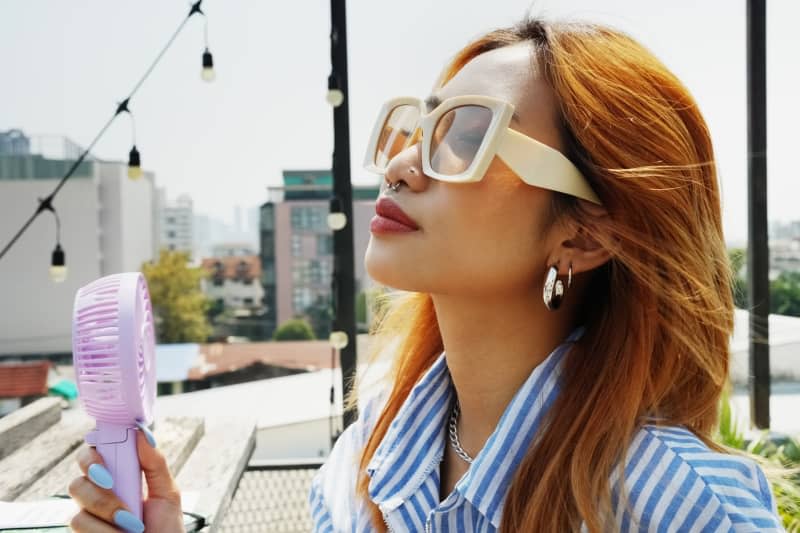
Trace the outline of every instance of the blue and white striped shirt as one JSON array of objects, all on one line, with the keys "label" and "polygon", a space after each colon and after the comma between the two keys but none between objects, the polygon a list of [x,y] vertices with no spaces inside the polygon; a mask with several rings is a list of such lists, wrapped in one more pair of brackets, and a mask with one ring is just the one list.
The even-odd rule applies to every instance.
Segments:
[{"label": "blue and white striped shirt", "polygon": [[[424,531],[495,532],[499,527],[506,494],[515,472],[558,393],[559,364],[572,341],[580,337],[584,330],[580,326],[533,371],[508,405],[495,430],[466,473],[442,502],[439,497],[439,467],[444,451],[449,410],[454,392],[446,363],[446,353],[442,353],[409,394],[369,464],[369,496],[379,507],[390,531]],[[615,531],[687,532],[783,532],[769,484],[761,470],[751,459],[713,452],[686,428],[645,425],[637,432],[626,457],[625,484],[629,506],[612,490]],[[309,499],[316,532],[372,532],[369,511],[355,492],[359,456],[380,410],[377,400],[368,403],[357,421],[345,430],[313,481]],[[617,485],[616,472],[610,478],[612,487]]]}]

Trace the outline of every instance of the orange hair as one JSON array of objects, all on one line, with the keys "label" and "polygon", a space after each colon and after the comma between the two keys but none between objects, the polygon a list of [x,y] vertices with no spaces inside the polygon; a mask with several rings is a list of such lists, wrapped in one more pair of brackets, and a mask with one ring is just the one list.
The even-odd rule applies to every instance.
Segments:
[{"label": "orange hair", "polygon": [[[548,415],[547,430],[537,437],[515,474],[504,505],[501,530],[511,532],[526,530],[559,531],[575,530],[583,520],[591,532],[602,531],[611,506],[609,478],[615,467],[624,468],[622,460],[643,417],[656,417],[665,425],[685,425],[713,449],[723,451],[709,439],[717,418],[718,400],[729,379],[729,340],[733,326],[731,275],[721,225],[720,198],[712,145],[707,126],[689,90],[651,53],[625,33],[597,24],[552,22],[530,19],[510,28],[494,30],[463,48],[444,71],[442,85],[474,57],[491,49],[529,41],[543,76],[557,96],[567,156],[581,169],[608,210],[609,217],[595,218],[572,197],[553,192],[553,218],[583,228],[611,252],[611,261],[595,271],[586,294],[585,333],[564,359],[561,393]],[[376,353],[389,339],[400,339],[393,370],[391,392],[362,452],[357,492],[372,507],[374,527],[386,530],[379,509],[368,499],[366,467],[413,386],[444,348],[430,295],[405,292],[389,303],[375,332]]]}]

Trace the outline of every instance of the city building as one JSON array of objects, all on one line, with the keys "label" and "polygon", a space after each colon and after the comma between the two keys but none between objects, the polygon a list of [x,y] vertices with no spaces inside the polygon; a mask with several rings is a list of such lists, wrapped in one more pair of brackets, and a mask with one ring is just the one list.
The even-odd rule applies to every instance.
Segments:
[{"label": "city building", "polygon": [[233,310],[245,310],[252,312],[263,307],[264,290],[260,283],[261,273],[260,258],[256,255],[228,255],[202,259],[201,266],[208,272],[209,277],[203,280],[201,284],[204,292],[208,297],[226,309]]},{"label": "city building", "polygon": [[4,132],[0,132],[0,155],[25,155],[30,154],[30,138],[25,135],[20,129],[13,129]]},{"label": "city building", "polygon": [[248,242],[223,242],[212,245],[211,250],[211,255],[214,257],[250,256],[254,255],[258,255],[254,247]]},{"label": "city building", "polygon": [[193,203],[191,197],[185,194],[178,196],[174,202],[169,201],[164,188],[159,188],[157,192],[158,214],[158,248],[173,251],[180,251],[189,253],[190,257],[194,257],[194,226]]},{"label": "city building", "polygon": [[769,275],[770,279],[774,279],[784,272],[800,272],[800,220],[786,222],[774,221],[771,224],[770,239],[770,270]]},{"label": "city building", "polygon": [[[268,201],[261,206],[260,221],[260,247],[267,329],[272,330],[285,321],[298,316],[307,316],[318,336],[327,336],[330,329],[330,303],[333,268],[333,234],[327,223],[333,179],[331,170],[296,170],[283,172],[283,186],[268,187]],[[369,239],[369,221],[374,215],[374,204],[379,192],[379,187],[353,185],[353,202],[354,254],[356,293],[362,292],[373,284],[364,270],[363,259]]]},{"label": "city building", "polygon": [[[127,178],[127,162],[105,161],[90,156],[78,165],[53,202],[60,224],[60,244],[65,255],[67,271],[65,280],[57,284],[50,276],[51,257],[58,237],[56,218],[49,212],[42,212],[0,262],[0,294],[7,305],[0,321],[0,356],[16,355],[71,354],[71,327],[74,296],[79,288],[98,278],[113,273],[140,270],[143,262],[151,260],[155,254],[154,205],[154,175],[147,171],[138,181]],[[63,137],[27,138],[18,129],[0,134],[0,236],[0,247],[4,247],[37,209],[38,200],[51,194],[60,180],[75,163],[82,150],[77,144]]]},{"label": "city building", "polygon": [[263,340],[269,338],[271,332],[266,331],[263,317],[266,311],[264,304],[264,289],[261,284],[261,261],[255,250],[247,243],[219,243],[214,246],[212,256],[201,259],[201,265],[208,275],[201,282],[202,290],[212,303],[208,314],[213,328],[212,338],[219,339],[244,338],[251,340]]}]

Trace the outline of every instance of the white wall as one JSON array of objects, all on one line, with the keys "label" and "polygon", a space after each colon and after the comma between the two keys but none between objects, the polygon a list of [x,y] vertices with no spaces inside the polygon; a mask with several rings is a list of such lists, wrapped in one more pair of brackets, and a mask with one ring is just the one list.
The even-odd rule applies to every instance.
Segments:
[{"label": "white wall", "polygon": [[[55,218],[48,212],[42,213],[0,262],[0,354],[27,354],[71,351],[71,325],[74,296],[79,288],[100,277],[114,273],[140,270],[142,262],[153,258],[153,177],[151,173],[136,181],[127,179],[126,164],[117,162],[96,163],[93,178],[73,177],[60,190],[53,203],[61,220],[61,244],[65,252],[68,275],[65,283],[55,284],[48,278],[51,256],[56,240]],[[53,192],[58,180],[26,180],[0,180],[0,246],[4,246],[38,206],[37,199]]]},{"label": "white wall", "polygon": [[[40,215],[0,262],[0,354],[18,353],[63,352],[71,350],[71,318],[74,295],[79,288],[100,276],[98,224],[98,200],[96,179],[74,177],[67,182],[53,201],[61,220],[61,243],[66,255],[68,274],[66,281],[56,285],[49,279],[49,269],[56,238],[56,226],[53,214],[46,212]],[[0,187],[0,246],[4,246],[38,206],[37,198],[47,196],[55,187],[58,180],[2,180]]]},{"label": "white wall", "polygon": [[100,214],[101,248],[103,254],[102,275],[141,270],[142,262],[152,260],[155,248],[153,241],[154,235],[153,205],[155,192],[152,173],[147,173],[139,180],[130,180],[127,176],[127,169],[123,164],[112,162],[98,164],[100,179],[99,191],[101,210]]},{"label": "white wall", "polygon": [[[256,435],[256,446],[250,461],[267,460],[290,460],[295,459],[326,458],[330,452],[330,421],[327,417],[297,423],[274,427],[258,428]],[[334,431],[342,426],[342,416],[334,416]]]},{"label": "white wall", "polygon": [[[770,353],[770,371],[773,381],[791,381],[800,382],[800,317],[794,317],[770,314],[769,319]],[[736,309],[735,314],[734,333],[731,344],[731,377],[733,382],[738,385],[744,385],[748,383],[749,369],[749,313],[744,310]]]}]

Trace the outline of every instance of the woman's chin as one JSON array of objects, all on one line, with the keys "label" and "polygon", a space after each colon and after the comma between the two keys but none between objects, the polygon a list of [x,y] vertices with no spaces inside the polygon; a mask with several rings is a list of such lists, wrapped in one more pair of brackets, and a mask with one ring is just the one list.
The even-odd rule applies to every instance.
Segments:
[{"label": "woman's chin", "polygon": [[409,291],[420,291],[418,280],[411,278],[409,270],[398,268],[398,264],[372,259],[370,261],[369,254],[365,260],[365,269],[370,278],[378,284],[398,290]]}]

